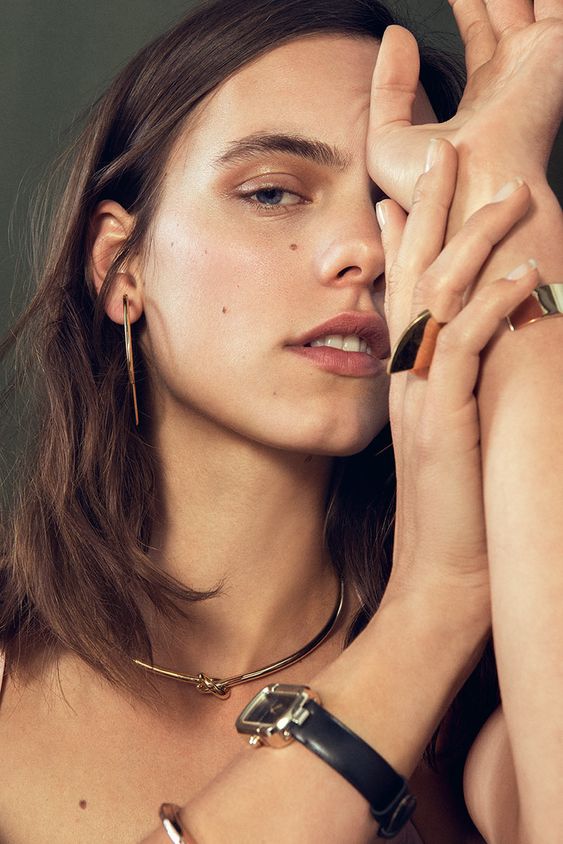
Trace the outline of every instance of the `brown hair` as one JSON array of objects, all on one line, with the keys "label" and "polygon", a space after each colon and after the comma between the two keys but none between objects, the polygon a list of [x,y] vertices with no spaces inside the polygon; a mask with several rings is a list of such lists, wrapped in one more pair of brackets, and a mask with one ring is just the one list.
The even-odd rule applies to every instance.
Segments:
[{"label": "brown hair", "polygon": [[[385,28],[396,21],[378,0],[215,0],[197,8],[166,33],[144,48],[125,68],[93,109],[85,129],[72,148],[67,183],[51,228],[35,295],[0,350],[3,356],[12,348],[25,363],[22,384],[30,391],[26,461],[19,467],[20,481],[4,518],[0,548],[0,645],[7,649],[11,667],[18,656],[23,664],[41,648],[68,648],[111,681],[139,692],[140,675],[131,663],[132,655],[151,659],[151,643],[143,617],[147,603],[169,619],[185,601],[206,599],[210,594],[186,589],[154,568],[147,553],[154,518],[157,459],[146,435],[147,418],[138,430],[134,429],[121,330],[104,315],[104,303],[119,266],[143,244],[155,207],[167,157],[192,110],[222,81],[262,53],[300,35],[331,32],[380,39]],[[327,504],[326,539],[336,566],[356,584],[365,608],[356,630],[377,610],[390,572],[393,518],[394,474],[388,427],[367,450],[351,458],[337,458]],[[96,205],[106,197],[117,201],[135,216],[135,227],[97,298],[85,268],[89,220]],[[454,114],[463,80],[456,61],[423,48],[421,79],[440,121]],[[136,365],[140,393],[146,373],[139,348]]]}]

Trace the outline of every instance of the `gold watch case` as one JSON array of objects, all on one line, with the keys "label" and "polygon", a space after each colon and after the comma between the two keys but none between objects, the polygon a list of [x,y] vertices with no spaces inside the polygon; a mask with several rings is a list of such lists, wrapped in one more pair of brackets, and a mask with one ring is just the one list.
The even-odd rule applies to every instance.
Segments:
[{"label": "gold watch case", "polygon": [[258,747],[264,744],[273,747],[285,747],[294,740],[289,728],[292,723],[303,724],[311,714],[304,706],[310,699],[321,705],[320,696],[307,686],[275,683],[267,686],[257,693],[241,712],[236,721],[236,729],[251,746]]}]

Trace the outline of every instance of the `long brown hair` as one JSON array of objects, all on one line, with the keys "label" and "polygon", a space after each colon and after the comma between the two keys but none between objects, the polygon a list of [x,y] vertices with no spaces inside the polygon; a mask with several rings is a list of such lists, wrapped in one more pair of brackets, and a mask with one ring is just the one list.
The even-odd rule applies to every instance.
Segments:
[{"label": "long brown hair", "polygon": [[[29,429],[23,462],[18,467],[19,482],[4,515],[0,547],[0,645],[8,651],[9,665],[24,664],[40,649],[69,649],[109,680],[138,693],[141,681],[130,657],[151,658],[151,644],[142,612],[148,601],[164,619],[211,594],[188,589],[161,573],[146,554],[155,517],[157,458],[146,434],[146,418],[137,431],[133,424],[121,329],[104,316],[104,304],[119,266],[143,244],[157,202],[167,156],[193,109],[219,84],[249,61],[280,44],[301,35],[329,32],[380,39],[386,27],[396,21],[378,0],[215,0],[198,7],[166,33],[140,51],[93,108],[86,126],[72,148],[64,174],[66,187],[58,205],[38,269],[36,293],[0,349],[3,356],[12,350],[21,366],[6,395],[17,385],[28,390],[25,421],[18,424]],[[357,586],[365,608],[349,638],[378,608],[390,572],[393,523],[394,471],[388,427],[367,450],[353,457],[337,459],[327,502],[326,539],[335,565]],[[86,269],[89,220],[97,202],[113,198],[135,216],[135,227],[97,297]],[[453,115],[462,89],[462,76],[455,60],[423,48],[421,79],[440,121]],[[145,369],[139,348],[136,357],[137,383],[142,394]]]}]

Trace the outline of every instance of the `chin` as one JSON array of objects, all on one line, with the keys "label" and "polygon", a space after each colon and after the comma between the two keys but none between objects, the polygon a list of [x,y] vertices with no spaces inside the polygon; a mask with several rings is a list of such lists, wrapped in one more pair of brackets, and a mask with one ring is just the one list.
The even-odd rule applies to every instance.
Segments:
[{"label": "chin", "polygon": [[384,417],[375,424],[372,418],[368,423],[353,425],[349,421],[338,420],[329,426],[321,426],[315,431],[307,430],[298,423],[288,427],[286,431],[291,432],[291,440],[285,437],[283,444],[279,444],[283,449],[308,454],[313,454],[334,457],[342,457],[354,455],[364,450],[372,441],[387,423],[388,418]]}]

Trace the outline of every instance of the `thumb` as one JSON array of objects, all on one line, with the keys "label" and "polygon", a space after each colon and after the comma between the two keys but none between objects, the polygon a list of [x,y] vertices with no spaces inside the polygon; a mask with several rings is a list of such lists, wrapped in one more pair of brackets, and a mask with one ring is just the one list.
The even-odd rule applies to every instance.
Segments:
[{"label": "thumb", "polygon": [[[420,60],[417,43],[413,35],[404,28],[395,25],[386,28],[381,44],[372,79],[370,110],[366,143],[366,158],[368,171],[373,181],[388,195],[400,203],[403,208],[410,209],[414,185],[423,168],[430,135],[426,138],[425,126],[412,126],[414,105],[419,85]],[[431,130],[436,134],[436,128],[434,123]]]},{"label": "thumb", "polygon": [[381,43],[372,79],[369,129],[369,133],[380,132],[388,128],[394,128],[398,125],[407,126],[412,125],[412,112],[417,90],[420,68],[420,60],[417,42],[413,35],[403,27],[392,25],[385,30]]}]

